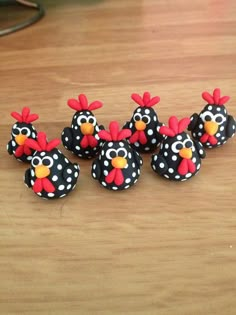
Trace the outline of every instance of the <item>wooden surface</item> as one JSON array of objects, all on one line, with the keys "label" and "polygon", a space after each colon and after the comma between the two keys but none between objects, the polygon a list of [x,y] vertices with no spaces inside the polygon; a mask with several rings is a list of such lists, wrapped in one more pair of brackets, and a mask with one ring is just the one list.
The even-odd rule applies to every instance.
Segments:
[{"label": "wooden surface", "polygon": [[[201,91],[220,87],[225,95],[229,94],[232,98],[228,105],[229,113],[236,115],[236,91],[235,86],[236,64],[236,2],[232,0],[153,0],[55,1],[44,1],[48,15],[38,24],[0,40],[0,148],[1,152],[0,173],[0,314],[101,315],[200,315],[232,315],[236,313],[236,171],[235,164],[236,146],[235,139],[228,142],[224,147],[209,151],[199,175],[187,182],[173,183],[158,177],[149,166],[150,155],[145,155],[142,176],[134,188],[119,193],[107,191],[90,177],[90,161],[80,161],[81,173],[77,189],[69,196],[61,200],[48,202],[39,198],[23,185],[22,178],[27,166],[19,163],[6,153],[5,146],[8,141],[13,120],[9,114],[12,110],[20,110],[25,104],[40,115],[40,119],[35,125],[37,129],[46,131],[50,138],[59,136],[62,128],[69,125],[73,112],[66,105],[67,99],[83,92],[91,99],[101,99],[105,106],[96,112],[98,120],[106,125],[113,118],[123,123],[131,114],[135,106],[129,97],[132,92],[150,91],[161,96],[161,102],[158,108],[160,120],[164,122],[173,114],[183,117],[200,111],[204,103],[201,98]],[[79,161],[69,153],[65,152],[72,161]]]}]

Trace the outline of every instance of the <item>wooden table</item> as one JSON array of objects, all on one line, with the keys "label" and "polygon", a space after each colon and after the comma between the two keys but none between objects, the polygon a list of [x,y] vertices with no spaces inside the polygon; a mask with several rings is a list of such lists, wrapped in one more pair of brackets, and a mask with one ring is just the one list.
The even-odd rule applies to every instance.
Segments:
[{"label": "wooden table", "polygon": [[121,123],[130,117],[135,106],[130,97],[130,93],[148,90],[154,95],[160,95],[161,101],[157,108],[161,121],[166,122],[169,116],[175,114],[180,118],[199,112],[205,103],[201,98],[201,92],[219,86],[225,95],[232,95],[227,108],[232,115],[236,115],[236,91],[235,86],[236,64],[236,1],[218,0],[166,1],[162,0],[90,1],[44,1],[48,15],[39,23],[25,30],[3,38],[0,42],[0,100],[0,147],[1,151],[0,182],[0,314],[101,315],[162,315],[166,314],[183,315],[236,314],[236,208],[235,203],[236,175],[235,160],[236,150],[235,139],[231,140],[223,147],[208,151],[199,175],[187,182],[175,183],[160,178],[150,168],[150,155],[145,155],[142,176],[134,188],[121,192],[111,192],[104,189],[90,177],[91,161],[80,161],[61,148],[72,161],[78,161],[81,167],[79,184],[74,192],[66,198],[56,201],[46,201],[39,198],[23,184],[22,178],[27,167],[7,154],[5,147],[14,121],[9,115],[12,110],[20,111],[23,106],[28,106],[41,117],[34,125],[48,134],[49,138],[59,137],[63,127],[69,126],[73,112],[66,104],[68,98],[75,97],[80,93],[86,93],[91,100],[98,99],[104,101],[104,107],[96,112],[98,120],[107,126],[110,120],[116,119]]}]

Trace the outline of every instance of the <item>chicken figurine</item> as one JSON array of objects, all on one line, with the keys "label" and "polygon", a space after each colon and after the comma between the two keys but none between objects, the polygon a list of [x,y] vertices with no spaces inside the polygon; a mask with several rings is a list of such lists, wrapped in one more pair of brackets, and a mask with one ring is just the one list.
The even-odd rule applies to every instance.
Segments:
[{"label": "chicken figurine", "polygon": [[11,112],[11,116],[18,121],[13,125],[11,133],[11,139],[7,145],[7,150],[9,154],[14,156],[18,161],[25,162],[29,162],[31,161],[34,150],[33,150],[27,146],[26,141],[28,139],[37,139],[37,132],[35,128],[31,123],[39,118],[37,114],[30,114],[30,110],[28,107],[24,107],[21,114],[16,112]]},{"label": "chicken figurine", "polygon": [[32,188],[35,194],[45,199],[51,199],[62,198],[75,188],[79,174],[80,169],[78,164],[72,163],[55,147],[60,143],[60,139],[55,139],[47,143],[45,132],[39,132],[37,141],[32,139],[27,139],[26,142],[27,146],[35,151],[35,152],[31,161],[31,166],[25,173],[25,183],[27,187]]},{"label": "chicken figurine", "polygon": [[199,115],[195,112],[191,117],[191,122],[188,128],[192,133],[192,137],[202,143],[204,147],[211,148],[217,147],[225,144],[227,140],[235,135],[236,124],[235,120],[232,116],[228,114],[226,109],[224,105],[230,98],[229,96],[221,96],[220,88],[216,88],[211,96],[208,92],[203,92],[202,95],[203,99],[208,103],[204,108]]},{"label": "chicken figurine", "polygon": [[137,94],[132,94],[131,97],[139,106],[134,110],[133,115],[130,121],[125,123],[124,128],[130,129],[132,133],[128,140],[132,148],[139,152],[150,152],[155,150],[160,144],[163,139],[163,135],[159,134],[159,129],[163,124],[159,122],[158,117],[156,113],[152,107],[156,104],[160,102],[159,96],[151,97],[149,92],[145,92],[142,97]]},{"label": "chicken figurine", "polygon": [[112,190],[120,190],[127,189],[137,182],[140,175],[140,169],[143,162],[141,156],[134,150],[131,147],[127,141],[126,138],[130,136],[132,132],[128,129],[119,130],[119,125],[116,121],[112,121],[109,126],[109,131],[103,130],[99,132],[99,137],[105,141],[103,145],[100,153],[98,158],[96,158],[92,165],[91,173],[93,178],[99,181],[100,184],[106,188]]},{"label": "chicken figurine", "polygon": [[71,127],[67,127],[63,129],[62,136],[62,142],[65,148],[71,151],[76,155],[81,158],[87,159],[95,157],[99,153],[102,142],[98,134],[100,130],[104,129],[103,126],[99,126],[95,117],[92,112],[92,110],[96,110],[104,105],[99,101],[95,101],[88,105],[88,101],[86,96],[83,94],[78,95],[78,100],[74,99],[68,99],[68,106],[76,111],[73,117]]},{"label": "chicken figurine", "polygon": [[171,116],[169,120],[169,127],[163,125],[160,129],[160,133],[168,137],[161,144],[159,153],[152,156],[151,165],[152,169],[157,173],[162,176],[169,179],[179,181],[184,181],[190,178],[196,174],[199,170],[201,166],[201,161],[205,156],[205,152],[203,147],[200,142],[191,140],[190,136],[184,131],[190,123],[190,118],[184,118],[179,121],[175,116]]}]

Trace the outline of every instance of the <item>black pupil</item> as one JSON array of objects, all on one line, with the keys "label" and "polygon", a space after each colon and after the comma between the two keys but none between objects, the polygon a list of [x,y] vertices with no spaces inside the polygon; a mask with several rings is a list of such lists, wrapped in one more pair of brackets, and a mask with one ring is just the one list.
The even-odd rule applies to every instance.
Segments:
[{"label": "black pupil", "polygon": [[143,117],[143,122],[148,123],[148,118],[147,117]]},{"label": "black pupil", "polygon": [[183,146],[180,142],[179,144],[177,144],[176,148],[179,150],[183,148]]},{"label": "black pupil", "polygon": [[92,119],[91,117],[89,120],[89,124],[90,122],[92,124],[94,121],[93,117]]},{"label": "black pupil", "polygon": [[216,122],[220,123],[221,121],[222,123],[222,118],[221,117],[217,117],[216,120]]},{"label": "black pupil", "polygon": [[36,167],[39,163],[39,159],[37,158],[35,159],[34,160],[34,164]]},{"label": "black pupil", "polygon": [[20,132],[24,135],[28,134],[27,133],[27,130],[25,129],[24,129]]},{"label": "black pupil", "polygon": [[20,133],[18,129],[15,129],[14,132],[14,134],[19,135],[19,133]]},{"label": "black pupil", "polygon": [[112,157],[110,158],[115,158],[116,156],[116,152],[115,151],[111,151],[110,156]]},{"label": "black pupil", "polygon": [[84,119],[83,117],[81,120],[81,123],[85,123],[86,121],[85,117]]},{"label": "black pupil", "polygon": [[50,164],[50,160],[48,159],[44,159],[43,162],[44,167],[45,166],[49,166]]},{"label": "black pupil", "polygon": [[118,153],[119,158],[120,157],[124,157],[125,156],[125,152],[122,150],[121,149]]},{"label": "black pupil", "polygon": [[185,145],[186,148],[190,148],[192,145],[191,141],[187,141]]},{"label": "black pupil", "polygon": [[139,121],[141,119],[139,115],[136,115],[135,118],[136,121]]},{"label": "black pupil", "polygon": [[211,121],[211,117],[208,115],[206,115],[205,120],[207,121]]}]

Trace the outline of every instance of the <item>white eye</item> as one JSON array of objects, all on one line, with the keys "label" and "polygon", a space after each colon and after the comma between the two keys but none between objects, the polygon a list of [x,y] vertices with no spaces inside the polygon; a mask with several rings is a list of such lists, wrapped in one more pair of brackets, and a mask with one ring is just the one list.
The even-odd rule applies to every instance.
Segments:
[{"label": "white eye", "polygon": [[149,116],[145,115],[143,115],[142,120],[144,123],[149,124],[151,119],[150,118]]},{"label": "white eye", "polygon": [[22,135],[26,135],[28,138],[30,136],[31,132],[29,128],[25,127],[21,128],[21,133]]},{"label": "white eye", "polygon": [[123,148],[119,148],[117,151],[117,156],[125,158],[127,157],[127,150]]},{"label": "white eye", "polygon": [[90,115],[87,119],[87,121],[93,125],[94,126],[95,126],[97,122],[95,117],[91,116]]},{"label": "white eye", "polygon": [[193,144],[192,140],[188,139],[187,139],[183,141],[183,144],[185,148],[190,148],[194,145]]},{"label": "white eye", "polygon": [[115,158],[117,155],[117,151],[114,149],[108,149],[106,153],[106,157],[109,159]]},{"label": "white eye", "polygon": [[138,121],[142,120],[142,118],[141,114],[137,113],[133,116],[134,121]]},{"label": "white eye", "polygon": [[203,122],[209,121],[213,121],[212,120],[214,121],[214,115],[209,111],[207,111],[203,112],[200,116],[200,118],[201,118]]},{"label": "white eye", "polygon": [[79,126],[83,123],[86,123],[87,121],[87,117],[84,115],[82,115],[78,117],[77,122]]},{"label": "white eye", "polygon": [[177,141],[173,143],[171,147],[171,148],[174,153],[178,153],[183,147],[183,143],[181,141]]},{"label": "white eye", "polygon": [[34,156],[31,162],[31,163],[33,167],[38,167],[36,166],[42,165],[42,161],[40,157],[35,156],[35,158]]},{"label": "white eye", "polygon": [[216,114],[214,117],[214,121],[218,123],[220,125],[226,120],[224,116],[221,114]]},{"label": "white eye", "polygon": [[53,158],[47,156],[42,159],[42,163],[43,165],[49,167],[47,168],[51,168],[53,164],[54,163]]},{"label": "white eye", "polygon": [[12,135],[16,137],[18,135],[21,133],[21,129],[18,127],[13,128],[15,127],[13,127],[12,131]]}]

